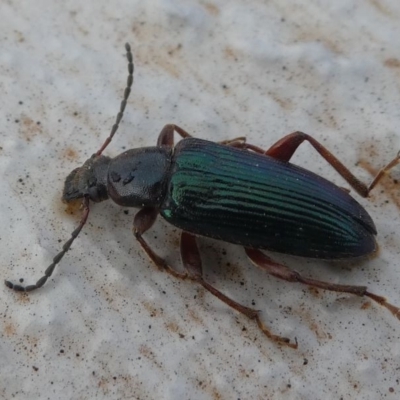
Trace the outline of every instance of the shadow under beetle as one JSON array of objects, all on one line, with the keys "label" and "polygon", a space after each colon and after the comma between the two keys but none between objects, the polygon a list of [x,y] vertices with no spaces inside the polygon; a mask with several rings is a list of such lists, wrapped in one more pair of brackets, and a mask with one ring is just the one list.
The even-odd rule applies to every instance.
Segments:
[{"label": "shadow under beetle", "polygon": [[[369,292],[365,286],[340,285],[307,278],[266,256],[260,249],[305,257],[329,260],[348,259],[373,254],[377,250],[375,225],[365,209],[349,195],[348,191],[309,171],[289,163],[291,157],[302,142],[307,141],[361,196],[366,197],[385,174],[400,162],[400,153],[380,171],[369,186],[361,182],[330,152],[311,136],[301,132],[295,132],[284,137],[266,151],[246,142],[246,137],[241,137],[217,143],[194,138],[180,127],[170,124],[165,126],[158,137],[157,146],[128,150],[113,159],[102,155],[118,129],[132,86],[134,69],[130,45],[126,44],[129,73],[122,103],[111,133],[99,150],[80,167],[72,171],[66,179],[62,200],[67,203],[83,198],[83,214],[79,225],[40,279],[34,284],[25,287],[5,281],[8,287],[17,291],[32,291],[43,286],[81,231],[88,218],[90,201],[98,202],[110,199],[121,206],[141,208],[134,217],[133,233],[143,249],[157,267],[179,278],[195,281],[228,305],[256,322],[264,334],[275,341],[296,348],[298,343],[271,333],[260,319],[259,311],[242,305],[228,297],[203,279],[201,258],[196,241],[196,235],[204,236],[244,246],[247,255],[253,263],[275,277],[292,282],[299,282],[316,288],[368,297],[383,306],[400,319],[400,309],[387,302],[385,298]],[[154,252],[142,235],[151,228],[158,214],[182,230],[180,248],[184,272],[176,271]],[[174,146],[174,132],[183,139]]]}]

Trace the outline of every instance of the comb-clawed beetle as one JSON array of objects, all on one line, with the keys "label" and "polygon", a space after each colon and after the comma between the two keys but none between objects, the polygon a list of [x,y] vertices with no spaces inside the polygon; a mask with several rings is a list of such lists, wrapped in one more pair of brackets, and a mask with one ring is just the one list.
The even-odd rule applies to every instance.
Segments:
[{"label": "comb-clawed beetle", "polygon": [[[66,179],[62,200],[67,203],[83,198],[83,214],[80,224],[36,284],[25,287],[4,281],[8,287],[17,291],[31,291],[42,287],[84,226],[88,217],[90,201],[99,202],[109,198],[121,206],[141,208],[134,217],[134,235],[151,260],[161,269],[179,278],[193,280],[234,309],[255,320],[264,334],[277,342],[296,348],[297,342],[291,343],[289,339],[272,334],[259,318],[259,311],[242,305],[229,298],[203,279],[201,259],[195,235],[204,236],[244,246],[246,253],[252,262],[273,276],[292,282],[299,282],[318,288],[368,297],[390,310],[399,319],[400,309],[390,304],[382,297],[369,292],[365,286],[339,285],[307,278],[266,256],[260,249],[305,257],[329,260],[348,259],[369,255],[376,251],[376,228],[371,218],[361,205],[346,190],[311,172],[290,163],[291,157],[303,141],[308,141],[360,195],[366,197],[384,175],[400,161],[400,153],[381,170],[368,187],[360,181],[330,152],[312,137],[301,132],[295,132],[283,138],[266,151],[247,142],[243,137],[216,143],[194,138],[177,125],[166,125],[161,132],[156,146],[129,150],[112,159],[101,154],[117,132],[133,83],[133,64],[130,46],[126,44],[129,74],[123,100],[111,133],[99,150],[80,167],[72,171]],[[177,272],[153,251],[142,235],[153,225],[158,214],[182,230],[180,248],[184,272]],[[174,147],[174,132],[183,139]]]}]

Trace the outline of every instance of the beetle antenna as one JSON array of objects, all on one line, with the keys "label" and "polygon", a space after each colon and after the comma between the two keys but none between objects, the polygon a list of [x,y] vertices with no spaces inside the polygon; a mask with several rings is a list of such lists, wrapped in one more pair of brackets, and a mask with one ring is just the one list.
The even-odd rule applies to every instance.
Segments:
[{"label": "beetle antenna", "polygon": [[101,155],[104,150],[108,145],[111,141],[117,130],[118,130],[119,124],[123,116],[124,111],[131,91],[131,87],[133,83],[133,77],[134,67],[130,44],[126,42],[125,47],[127,52],[126,56],[128,61],[128,72],[127,85],[124,92],[124,96],[120,106],[120,109],[117,115],[116,120],[111,130],[110,134],[96,154],[97,156]]},{"label": "beetle antenna", "polygon": [[73,231],[70,238],[63,246],[61,251],[54,257],[52,262],[46,270],[44,274],[36,283],[32,285],[24,286],[18,285],[6,280],[5,284],[7,287],[16,291],[25,292],[29,292],[37,289],[41,287],[45,284],[47,280],[53,273],[56,266],[62,259],[71,246],[74,241],[78,236],[86,222],[90,211],[89,204],[89,197],[85,197],[83,201],[82,205],[84,209],[82,217],[78,227]]}]

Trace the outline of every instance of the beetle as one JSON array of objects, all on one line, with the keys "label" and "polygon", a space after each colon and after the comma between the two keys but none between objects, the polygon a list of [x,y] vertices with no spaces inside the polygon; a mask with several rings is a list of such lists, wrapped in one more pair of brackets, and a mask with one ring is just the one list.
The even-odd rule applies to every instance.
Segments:
[{"label": "beetle", "polygon": [[[317,288],[367,297],[384,306],[400,320],[400,308],[388,303],[384,297],[369,292],[365,286],[333,284],[305,277],[268,257],[262,250],[325,260],[344,260],[371,255],[377,251],[376,228],[372,219],[362,206],[346,190],[315,174],[290,162],[291,157],[299,146],[306,140],[361,196],[366,197],[388,171],[400,162],[400,153],[380,171],[369,186],[361,182],[327,149],[313,137],[298,131],[284,137],[267,150],[248,143],[245,136],[217,143],[195,138],[177,125],[169,124],[162,129],[156,146],[128,150],[114,158],[102,155],[118,129],[131,91],[134,67],[130,45],[126,44],[128,67],[127,84],[118,115],[109,135],[99,150],[82,165],[71,172],[66,179],[62,199],[66,203],[82,199],[83,212],[79,225],[38,281],[34,285],[22,286],[5,280],[6,286],[13,290],[30,292],[43,286],[81,231],[88,218],[90,202],[96,203],[109,199],[121,206],[140,208],[134,218],[133,228],[134,236],[150,259],[158,268],[178,278],[195,281],[226,304],[255,321],[264,334],[278,343],[296,348],[298,343],[272,333],[261,320],[259,311],[240,304],[222,293],[203,278],[201,258],[195,236],[203,236],[243,246],[251,262],[273,276],[288,281],[301,283]],[[178,272],[154,252],[142,235],[152,227],[159,213],[170,224],[181,229],[180,249],[184,272]],[[174,133],[181,135],[181,140],[174,146]]]}]

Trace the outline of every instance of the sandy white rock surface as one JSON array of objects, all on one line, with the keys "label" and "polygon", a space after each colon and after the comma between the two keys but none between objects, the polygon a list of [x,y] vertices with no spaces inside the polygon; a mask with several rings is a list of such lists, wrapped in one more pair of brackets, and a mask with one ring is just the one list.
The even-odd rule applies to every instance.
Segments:
[{"label": "sandy white rock surface", "polygon": [[[366,181],[400,149],[400,7],[397,1],[282,1],[173,1],[69,2],[39,0],[31,3],[19,1],[0,3],[0,170],[2,181],[0,196],[0,228],[1,280],[25,278],[25,284],[36,281],[78,223],[79,214],[68,215],[60,199],[65,176],[99,148],[115,118],[126,77],[124,42],[131,43],[136,68],[134,88],[120,130],[105,154],[114,156],[129,148],[153,145],[165,123],[176,123],[202,139],[220,140],[245,134],[250,142],[266,148],[284,135],[298,129],[313,135],[335,153],[356,175]],[[399,399],[400,322],[383,309],[363,299],[311,290],[304,286],[280,282],[250,265],[239,247],[204,239],[200,240],[207,279],[225,293],[243,303],[263,310],[264,321],[277,333],[299,340],[299,350],[278,347],[262,335],[255,324],[238,315],[196,285],[180,282],[153,267],[135,243],[131,231],[134,212],[107,202],[92,207],[89,222],[46,286],[36,293],[24,295],[0,288],[0,399]],[[368,285],[371,290],[400,305],[399,216],[400,199],[397,186],[389,179],[367,200],[355,196],[374,218],[379,232],[380,254],[374,260],[340,265],[274,256],[305,274],[335,282]],[[160,220],[147,236],[157,252],[179,266],[178,245],[179,232]],[[346,187],[346,183],[308,146],[304,145],[292,160]],[[399,168],[391,177],[400,179]]]}]

